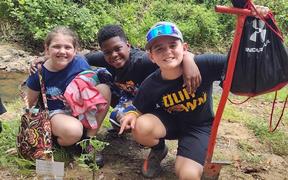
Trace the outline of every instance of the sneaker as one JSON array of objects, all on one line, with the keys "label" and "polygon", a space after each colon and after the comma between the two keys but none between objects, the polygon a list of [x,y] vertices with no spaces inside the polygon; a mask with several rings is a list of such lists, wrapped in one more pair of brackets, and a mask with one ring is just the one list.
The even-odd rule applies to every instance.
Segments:
[{"label": "sneaker", "polygon": [[91,157],[84,160],[85,164],[87,164],[89,166],[93,164],[95,161],[96,163],[96,165],[100,168],[102,168],[104,165],[104,160],[103,156],[100,152],[96,152],[96,156],[94,161],[93,158],[92,152],[93,153],[94,153],[94,149],[92,145],[89,144],[84,150],[83,148],[83,154],[88,154],[92,155],[88,157]]},{"label": "sneaker", "polygon": [[166,145],[165,144],[165,148],[161,149],[151,149],[151,150],[147,158],[146,160],[145,158],[142,168],[142,173],[144,177],[149,178],[153,178],[157,176],[161,171],[161,167],[160,165],[161,161],[165,158],[168,152],[168,149]]}]

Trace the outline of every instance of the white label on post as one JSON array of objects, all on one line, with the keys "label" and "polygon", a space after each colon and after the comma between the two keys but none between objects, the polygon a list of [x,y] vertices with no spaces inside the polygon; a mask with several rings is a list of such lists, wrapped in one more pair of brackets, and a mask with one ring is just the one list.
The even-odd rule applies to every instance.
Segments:
[{"label": "white label on post", "polygon": [[58,176],[63,177],[64,175],[64,162],[56,162],[41,160],[36,160],[36,173],[39,175],[45,175]]}]

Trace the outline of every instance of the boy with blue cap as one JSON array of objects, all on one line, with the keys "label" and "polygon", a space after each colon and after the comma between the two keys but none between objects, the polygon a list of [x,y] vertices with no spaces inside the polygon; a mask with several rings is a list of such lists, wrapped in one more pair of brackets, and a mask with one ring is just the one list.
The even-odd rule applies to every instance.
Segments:
[{"label": "boy with blue cap", "polygon": [[[143,176],[150,178],[157,176],[161,170],[160,164],[167,154],[168,150],[165,144],[165,139],[178,139],[177,155],[175,165],[176,173],[180,180],[193,179],[201,179],[204,165],[211,128],[214,117],[212,97],[213,82],[221,79],[227,59],[226,55],[205,54],[196,56],[194,59],[200,71],[202,82],[194,93],[188,93],[186,89],[182,87],[183,67],[180,66],[183,59],[183,55],[187,52],[188,46],[183,40],[182,34],[176,25],[170,22],[158,22],[149,30],[146,36],[147,43],[145,47],[152,62],[158,65],[159,69],[154,72],[147,78],[142,83],[130,109],[120,121],[121,125],[120,134],[126,129],[132,129],[132,134],[136,141],[141,144],[152,148],[150,153],[144,161],[142,168],[142,172]],[[257,12],[265,17],[269,13],[269,8],[262,6],[256,5]],[[253,10],[252,15],[257,13]]]},{"label": "boy with blue cap", "polygon": [[142,83],[136,96],[133,102],[134,110],[128,111],[121,120],[121,126],[120,135],[126,129],[132,129],[132,133],[136,141],[141,144],[152,148],[148,157],[144,162],[142,169],[142,174],[146,177],[154,177],[158,175],[161,169],[160,164],[167,154],[168,150],[163,139],[178,139],[178,146],[175,167],[179,179],[200,179],[202,174],[212,122],[214,118],[212,103],[212,92],[213,82],[221,79],[222,74],[226,60],[226,56],[222,55],[212,55],[204,54],[195,57],[195,61],[200,71],[202,78],[202,83],[194,93],[188,93],[186,89],[182,87],[183,81],[183,69],[181,66],[183,55],[188,51],[188,45],[183,41],[183,37],[181,32],[176,25],[170,22],[158,22],[149,30],[146,36],[147,42],[145,47],[149,54],[150,59],[160,67],[146,79]]}]

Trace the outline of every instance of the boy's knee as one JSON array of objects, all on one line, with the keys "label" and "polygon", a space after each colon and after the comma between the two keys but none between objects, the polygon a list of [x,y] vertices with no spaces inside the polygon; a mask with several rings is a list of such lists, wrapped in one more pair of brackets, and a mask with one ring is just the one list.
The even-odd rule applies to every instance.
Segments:
[{"label": "boy's knee", "polygon": [[180,180],[199,180],[201,179],[202,171],[201,171],[196,168],[196,169],[183,168],[181,169],[180,169],[178,173],[177,173]]},{"label": "boy's knee", "polygon": [[147,119],[140,116],[137,120],[134,130],[135,133],[140,135],[144,135],[151,134],[151,133],[155,127],[155,124]]},{"label": "boy's knee", "polygon": [[201,165],[196,162],[186,158],[180,157],[179,156],[176,160],[175,168],[177,176],[178,176],[180,180],[200,180],[202,175],[203,169],[202,165]]}]

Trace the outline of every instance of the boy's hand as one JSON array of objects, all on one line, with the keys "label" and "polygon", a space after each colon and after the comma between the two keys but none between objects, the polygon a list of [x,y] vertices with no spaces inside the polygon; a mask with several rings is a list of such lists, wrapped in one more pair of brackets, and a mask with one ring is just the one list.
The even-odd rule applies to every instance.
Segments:
[{"label": "boy's hand", "polygon": [[121,127],[120,130],[118,134],[121,134],[125,131],[123,130],[134,129],[137,117],[134,113],[129,113],[125,115],[124,114],[124,118],[123,116],[120,120]]},{"label": "boy's hand", "polygon": [[45,60],[45,57],[38,57],[36,58],[32,61],[30,63],[29,73],[30,75],[35,73],[37,70],[37,66],[35,66],[39,63],[45,62],[46,58]]},{"label": "boy's hand", "polygon": [[[187,60],[183,60],[184,82],[183,86],[186,86],[186,88],[189,94],[191,94],[195,92],[200,85],[202,80],[200,72],[195,62],[194,61],[194,56],[192,53],[188,52],[185,56],[190,56],[189,63],[187,63]],[[192,61],[191,59],[192,57]]]}]

